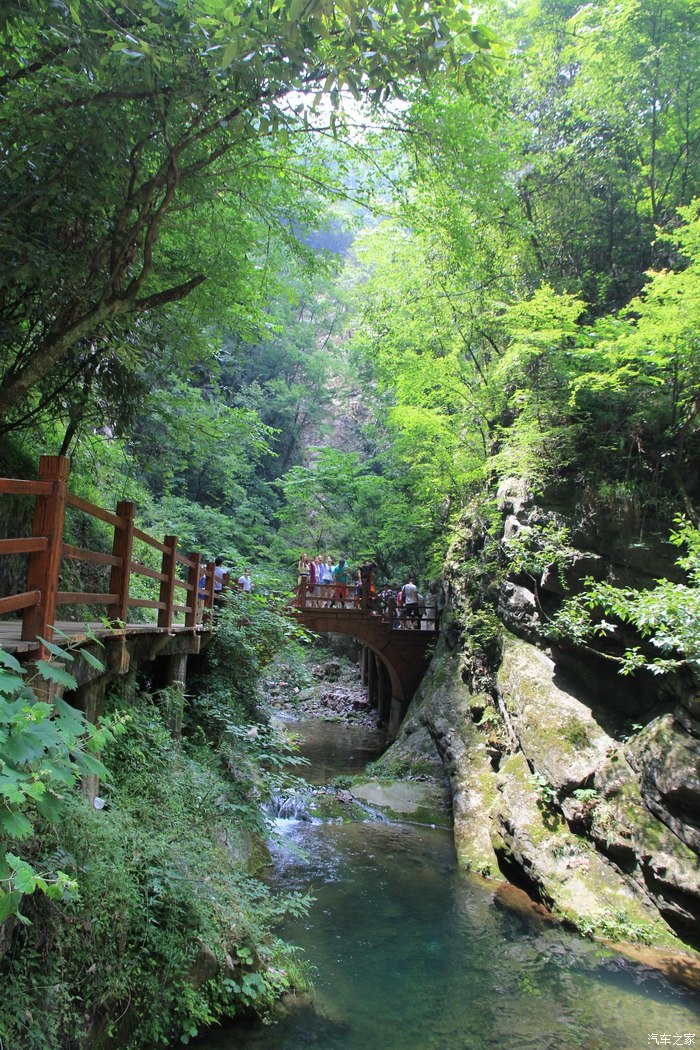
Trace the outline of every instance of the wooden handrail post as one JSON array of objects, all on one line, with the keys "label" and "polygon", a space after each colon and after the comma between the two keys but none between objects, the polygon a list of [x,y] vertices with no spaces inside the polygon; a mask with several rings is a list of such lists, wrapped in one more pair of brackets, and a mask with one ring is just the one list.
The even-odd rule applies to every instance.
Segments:
[{"label": "wooden handrail post", "polygon": [[42,456],[40,460],[39,480],[51,482],[51,491],[47,496],[36,496],[32,537],[46,537],[48,542],[44,550],[31,553],[28,559],[26,590],[40,590],[41,598],[37,605],[25,610],[22,631],[22,641],[35,641],[39,635],[48,641],[52,639],[55,617],[64,523],[67,483],[70,472],[70,460],[63,456]]},{"label": "wooden handrail post", "polygon": [[161,571],[167,578],[161,582],[159,601],[165,603],[165,608],[158,611],[158,626],[170,629],[172,625],[177,560],[176,560],[178,541],[177,536],[168,535],[163,539],[167,550],[163,553]]},{"label": "wooden handrail post", "polygon": [[199,582],[201,574],[201,565],[202,557],[200,553],[190,553],[189,557],[192,563],[188,572],[188,583],[192,588],[188,593],[188,601],[187,603],[190,607],[190,611],[185,614],[185,626],[191,628],[195,627],[198,621],[197,616],[199,605]]},{"label": "wooden handrail post", "polygon": [[120,520],[120,527],[115,527],[112,554],[121,559],[121,564],[112,568],[110,576],[110,593],[119,595],[117,602],[109,607],[108,614],[111,623],[115,626],[127,623],[130,579],[130,565],[132,556],[135,504],[130,501],[121,501],[117,504],[116,513]]},{"label": "wooden handrail post", "polygon": [[205,611],[208,616],[210,624],[214,602],[214,586],[215,584],[214,561],[207,563],[206,567],[205,602],[204,601]]}]

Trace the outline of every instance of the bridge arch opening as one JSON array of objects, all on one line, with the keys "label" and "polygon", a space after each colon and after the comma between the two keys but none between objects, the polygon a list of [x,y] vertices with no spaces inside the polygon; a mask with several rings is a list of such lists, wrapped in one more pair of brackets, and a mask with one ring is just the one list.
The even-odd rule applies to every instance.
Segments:
[{"label": "bridge arch opening", "polygon": [[371,656],[367,671],[372,680],[368,682],[377,700],[378,721],[387,727],[390,736],[395,736],[411,700],[427,669],[436,635],[436,631],[395,630],[391,621],[357,609],[296,608],[295,612],[298,622],[316,634],[341,634],[350,636],[360,643]]}]

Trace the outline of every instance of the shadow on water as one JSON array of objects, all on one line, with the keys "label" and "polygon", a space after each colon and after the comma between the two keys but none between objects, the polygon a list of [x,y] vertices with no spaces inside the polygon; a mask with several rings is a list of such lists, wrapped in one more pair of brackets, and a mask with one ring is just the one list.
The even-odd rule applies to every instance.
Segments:
[{"label": "shadow on water", "polygon": [[251,1048],[272,1050],[480,1050],[495,1047],[511,1050],[639,1050],[666,1035],[663,1045],[700,1045],[700,1010],[689,993],[671,986],[656,974],[550,924],[494,907],[494,888],[458,871],[450,832],[437,829],[386,823],[316,823],[288,820],[283,839],[276,845],[274,882],[281,890],[311,892],[316,899],[307,917],[291,920],[280,930],[281,935],[301,947],[317,972],[312,996],[300,999],[274,1025],[251,1028],[231,1025],[195,1042],[198,1050],[229,1050]]}]

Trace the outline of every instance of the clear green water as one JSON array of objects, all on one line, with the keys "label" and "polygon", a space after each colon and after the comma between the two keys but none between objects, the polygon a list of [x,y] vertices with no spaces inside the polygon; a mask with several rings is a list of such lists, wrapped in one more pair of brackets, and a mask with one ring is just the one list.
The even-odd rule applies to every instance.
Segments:
[{"label": "clear green water", "polygon": [[[494,905],[492,890],[458,871],[449,831],[384,823],[316,824],[286,822],[276,857],[275,881],[281,888],[312,891],[317,900],[306,918],[289,922],[280,933],[301,947],[317,971],[313,994],[274,1025],[248,1029],[232,1025],[196,1042],[197,1050],[232,1050],[240,1048],[343,1050],[479,1050],[496,1047],[506,1050],[635,1050],[652,1045],[700,1045],[700,1007],[690,994],[674,987],[653,973],[550,925],[538,926]],[[286,846],[302,847],[305,857]],[[318,726],[312,732],[318,745]]]}]

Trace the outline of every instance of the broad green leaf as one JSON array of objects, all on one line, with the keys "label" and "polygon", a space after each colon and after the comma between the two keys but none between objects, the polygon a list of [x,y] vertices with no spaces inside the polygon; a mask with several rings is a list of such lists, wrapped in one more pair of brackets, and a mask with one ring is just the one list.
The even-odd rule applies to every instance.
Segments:
[{"label": "broad green leaf", "polygon": [[24,669],[15,656],[1,649],[0,650],[0,666],[7,667],[21,675],[25,673]]},{"label": "broad green leaf", "polygon": [[4,830],[6,834],[13,838],[22,839],[28,837],[32,832],[33,828],[31,823],[25,815],[19,812],[8,810],[0,805],[0,825]]},{"label": "broad green leaf", "polygon": [[81,649],[80,653],[84,660],[92,667],[100,671],[105,670],[105,665],[87,649]]},{"label": "broad green leaf", "polygon": [[37,810],[43,818],[50,822],[54,822],[58,820],[63,810],[63,802],[54,792],[47,792],[42,798],[37,800],[36,806]]},{"label": "broad green leaf", "polygon": [[12,915],[16,914],[18,908],[21,901],[22,896],[21,892],[15,890],[9,893],[0,890],[0,923],[3,922]]},{"label": "broad green leaf", "polygon": [[83,771],[91,774],[95,774],[101,777],[106,776],[108,771],[102,762],[93,755],[87,752],[83,752],[77,759],[77,763]]},{"label": "broad green leaf", "polygon": [[24,894],[33,894],[37,886],[37,881],[34,873],[31,867],[27,864],[23,862],[14,873],[13,882],[16,890]]},{"label": "broad green leaf", "polygon": [[23,678],[16,674],[9,673],[0,669],[0,693],[9,696],[14,694],[25,687],[25,683]]},{"label": "broad green leaf", "polygon": [[64,660],[70,662],[74,661],[74,654],[68,650],[48,641],[42,637],[38,636],[39,640],[51,654],[60,660]]},{"label": "broad green leaf", "polygon": [[35,666],[44,679],[65,687],[69,689],[75,689],[77,686],[77,682],[73,675],[68,672],[62,666],[42,660],[37,660]]}]

